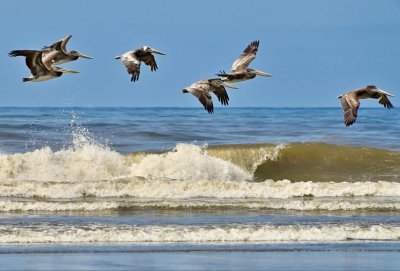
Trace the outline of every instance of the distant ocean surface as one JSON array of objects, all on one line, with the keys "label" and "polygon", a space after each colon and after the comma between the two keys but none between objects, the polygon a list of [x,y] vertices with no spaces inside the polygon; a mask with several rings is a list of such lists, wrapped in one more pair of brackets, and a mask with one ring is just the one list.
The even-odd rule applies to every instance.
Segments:
[{"label": "distant ocean surface", "polygon": [[342,108],[217,108],[212,116],[200,108],[0,108],[0,253],[38,253],[53,251],[69,253],[92,252],[218,251],[222,252],[283,251],[379,251],[385,253],[400,251],[400,111],[396,108],[390,111],[382,108],[360,108],[357,123],[350,127],[344,127]]}]

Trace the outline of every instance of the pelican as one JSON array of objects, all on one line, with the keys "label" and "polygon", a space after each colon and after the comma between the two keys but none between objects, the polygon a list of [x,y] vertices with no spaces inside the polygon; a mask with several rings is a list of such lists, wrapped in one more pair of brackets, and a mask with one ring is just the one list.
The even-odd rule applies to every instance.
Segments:
[{"label": "pelican", "polygon": [[129,51],[120,56],[115,57],[115,59],[120,59],[124,64],[126,68],[128,73],[132,75],[131,81],[135,82],[139,79],[141,62],[143,62],[147,65],[151,67],[151,71],[157,71],[158,67],[154,57],[152,53],[163,55],[167,55],[164,53],[159,51],[152,48],[148,46],[143,46],[143,47],[135,50]]},{"label": "pelican", "polygon": [[255,59],[259,44],[258,40],[250,43],[243,52],[241,56],[235,60],[232,66],[230,74],[225,72],[226,71],[221,71],[216,75],[229,82],[238,82],[252,79],[259,75],[267,77],[271,77],[272,75],[252,68],[248,68],[249,64]]},{"label": "pelican", "polygon": [[368,85],[368,86],[358,89],[350,91],[344,94],[337,97],[341,99],[342,106],[344,113],[344,122],[346,127],[351,125],[355,123],[356,121],[358,109],[360,105],[359,99],[364,99],[368,98],[379,99],[380,97],[379,103],[383,105],[386,108],[391,109],[394,107],[387,97],[388,96],[394,97],[395,96],[373,85]]},{"label": "pelican", "polygon": [[196,82],[182,90],[183,93],[190,93],[196,97],[197,97],[204,107],[208,112],[208,113],[213,114],[214,108],[212,100],[211,93],[212,92],[217,96],[222,105],[227,106],[229,103],[229,97],[226,91],[225,87],[233,89],[237,89],[237,87],[227,83],[218,78],[214,79],[201,80]]},{"label": "pelican", "polygon": [[[53,45],[43,47],[42,52],[43,50],[43,54],[42,57],[44,62],[48,62],[47,61],[48,58],[52,58],[52,65],[59,65],[67,62],[74,61],[81,57],[84,58],[88,59],[92,59],[93,58],[89,56],[82,53],[80,53],[74,50],[70,51],[67,51],[66,46],[72,35],[68,35],[59,41],[52,44]],[[55,55],[54,52],[58,52]]]},{"label": "pelican", "polygon": [[[43,52],[35,50],[14,50],[9,53],[9,56],[13,57],[20,56],[24,56],[25,58],[26,64],[30,70],[32,74],[30,77],[21,79],[24,82],[29,82],[27,81],[38,82],[45,81],[51,79],[59,77],[64,73],[80,73],[77,71],[64,69],[59,67],[51,66],[53,58],[49,56],[46,61],[43,61]],[[54,51],[53,56],[57,55]]]}]

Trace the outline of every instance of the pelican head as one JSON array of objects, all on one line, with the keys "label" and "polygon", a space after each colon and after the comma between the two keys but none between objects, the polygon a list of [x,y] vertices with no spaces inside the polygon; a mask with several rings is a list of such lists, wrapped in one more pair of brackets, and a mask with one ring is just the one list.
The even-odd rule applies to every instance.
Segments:
[{"label": "pelican head", "polygon": [[387,92],[381,89],[374,85],[368,85],[366,88],[373,91],[377,91],[382,93],[388,96],[394,97],[394,95]]},{"label": "pelican head", "polygon": [[166,54],[162,52],[148,46],[143,46],[142,49],[143,50],[146,52],[158,54],[162,55],[166,55]]},{"label": "pelican head", "polygon": [[73,50],[73,51],[68,52],[71,54],[69,55],[71,55],[78,58],[80,57],[88,59],[93,59],[93,58],[89,56],[78,52]]},{"label": "pelican head", "polygon": [[249,68],[247,71],[250,73],[257,75],[268,77],[272,77],[272,75],[258,70]]}]

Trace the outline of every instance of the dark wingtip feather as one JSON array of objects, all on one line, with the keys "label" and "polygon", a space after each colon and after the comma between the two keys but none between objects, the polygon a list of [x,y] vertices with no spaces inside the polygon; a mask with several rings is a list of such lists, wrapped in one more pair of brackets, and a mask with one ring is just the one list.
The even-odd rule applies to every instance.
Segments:
[{"label": "dark wingtip feather", "polygon": [[216,74],[217,76],[222,77],[228,77],[228,75],[223,69],[222,71],[218,71],[220,72]]},{"label": "dark wingtip feather", "polygon": [[20,55],[19,52],[20,54],[20,50],[14,50],[8,53],[10,54],[7,54],[11,57],[15,57]]}]

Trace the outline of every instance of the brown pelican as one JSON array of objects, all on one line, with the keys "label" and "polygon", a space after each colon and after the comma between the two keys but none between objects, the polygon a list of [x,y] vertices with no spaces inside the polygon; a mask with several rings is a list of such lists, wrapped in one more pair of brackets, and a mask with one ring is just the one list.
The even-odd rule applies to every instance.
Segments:
[{"label": "brown pelican", "polygon": [[351,125],[355,123],[357,116],[358,109],[360,105],[359,99],[363,99],[370,98],[376,99],[380,98],[379,103],[383,105],[386,108],[391,109],[394,107],[386,96],[390,96],[395,97],[393,95],[380,89],[373,85],[368,85],[368,86],[358,89],[350,91],[337,97],[341,99],[342,106],[344,113],[344,122],[346,127]]},{"label": "brown pelican", "polygon": [[131,80],[132,82],[139,80],[141,62],[143,62],[147,65],[151,67],[151,71],[157,71],[158,67],[154,57],[152,53],[163,55],[167,55],[166,54],[152,48],[148,46],[143,46],[143,47],[135,50],[129,51],[120,56],[115,57],[115,59],[120,59],[124,64],[126,68],[128,73],[132,75]]},{"label": "brown pelican", "polygon": [[[25,58],[26,64],[30,70],[32,74],[30,77],[21,79],[25,82],[29,81],[36,82],[44,81],[55,78],[60,77],[64,73],[80,73],[77,71],[64,69],[59,67],[55,67],[51,66],[53,58],[49,56],[46,61],[43,61],[43,52],[35,50],[14,50],[9,53],[9,56],[13,57],[20,56],[24,56]],[[54,57],[56,53],[55,51]]]},{"label": "brown pelican", "polygon": [[[53,45],[43,47],[43,50],[42,48],[43,53],[42,57],[44,62],[48,62],[47,61],[48,58],[52,58],[52,65],[57,65],[76,60],[80,57],[90,59],[92,59],[92,57],[86,55],[73,50],[71,51],[67,51],[66,46],[72,35],[68,35],[59,41],[52,44]],[[52,53],[57,52],[57,55]]]},{"label": "brown pelican", "polygon": [[258,40],[250,43],[243,52],[241,56],[233,62],[232,68],[230,73],[226,73],[225,71],[221,71],[217,75],[227,81],[232,82],[238,82],[247,80],[255,78],[257,74],[258,75],[269,77],[273,75],[251,68],[248,68],[249,64],[255,59],[259,44]]},{"label": "brown pelican", "polygon": [[222,105],[228,105],[229,98],[225,88],[226,87],[234,89],[237,89],[237,87],[227,83],[218,78],[214,79],[210,79],[198,81],[194,83],[190,86],[182,90],[183,93],[190,93],[197,97],[209,114],[213,113],[214,106],[213,105],[212,98],[210,93],[213,92],[218,98]]}]

